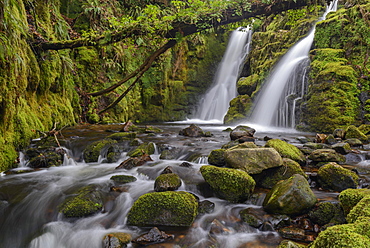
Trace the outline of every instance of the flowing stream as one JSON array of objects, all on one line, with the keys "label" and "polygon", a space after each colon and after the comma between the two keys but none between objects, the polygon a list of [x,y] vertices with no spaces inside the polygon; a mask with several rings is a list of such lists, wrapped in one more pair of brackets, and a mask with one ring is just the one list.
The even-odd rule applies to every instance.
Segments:
[{"label": "flowing stream", "polygon": [[[309,31],[308,35],[293,46],[288,51],[279,61],[274,68],[264,84],[255,102],[250,119],[250,122],[266,126],[274,126],[290,128],[295,128],[295,120],[296,102],[302,98],[306,92],[308,77],[307,73],[310,61],[308,56],[313,42],[315,31],[315,26]],[[337,9],[337,0],[333,0],[327,8],[320,20],[324,20],[329,12],[336,11]]]},{"label": "flowing stream", "polygon": [[227,48],[214,79],[214,82],[212,86],[200,101],[199,108],[195,116],[196,119],[205,120],[214,120],[219,123],[223,123],[223,119],[227,112],[229,106],[229,102],[237,96],[236,84],[241,67],[250,50],[251,43],[252,31],[250,27],[245,28],[240,28],[232,32],[228,44]]}]

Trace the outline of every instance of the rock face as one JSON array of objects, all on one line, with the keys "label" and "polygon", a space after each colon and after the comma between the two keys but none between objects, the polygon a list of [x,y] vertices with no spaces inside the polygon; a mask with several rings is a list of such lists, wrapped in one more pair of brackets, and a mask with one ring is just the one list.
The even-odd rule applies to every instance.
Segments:
[{"label": "rock face", "polygon": [[210,185],[212,189],[219,198],[225,199],[232,202],[240,202],[248,199],[252,193],[255,186],[255,182],[253,178],[247,173],[243,171],[227,168],[221,168],[213,166],[201,166],[200,170],[206,182]]},{"label": "rock face", "polygon": [[148,193],[141,196],[134,203],[127,216],[127,221],[128,225],[145,226],[177,226],[179,227],[190,226],[193,222],[198,213],[198,203],[194,195],[186,192],[180,191],[175,192],[171,191],[164,192],[160,192]]},{"label": "rock face", "polygon": [[267,195],[263,203],[264,208],[267,212],[272,213],[286,214],[289,215],[301,214],[314,206],[317,200],[308,183],[306,179],[301,175],[296,174],[286,180],[278,182],[270,191]]},{"label": "rock face", "polygon": [[110,233],[106,235],[105,235],[103,239],[103,248],[123,248],[127,247],[127,243],[128,245],[131,241],[131,235],[127,233]]},{"label": "rock face", "polygon": [[277,151],[273,148],[250,148],[248,149],[237,149],[227,150],[225,153],[225,157],[226,165],[229,167],[246,171],[249,174],[256,174],[260,173],[264,170],[269,168],[278,167],[282,165],[283,161],[281,157]]},{"label": "rock face", "polygon": [[331,162],[320,167],[318,171],[318,181],[323,188],[331,190],[340,191],[344,190],[348,188],[357,188],[359,178],[356,173],[344,168],[336,163],[335,162]]},{"label": "rock face", "polygon": [[282,157],[291,159],[303,165],[305,164],[306,160],[306,159],[303,153],[296,147],[295,146],[284,141],[279,139],[272,139],[267,141],[265,146],[267,147],[271,147],[277,150]]},{"label": "rock face", "polygon": [[169,174],[163,174],[157,177],[155,181],[154,188],[155,192],[172,191],[178,189],[182,184],[180,177],[176,174],[172,173],[167,173]]},{"label": "rock face", "polygon": [[191,124],[190,126],[180,131],[179,134],[180,135],[192,137],[200,137],[205,136],[205,134],[202,129],[198,126],[194,124]]},{"label": "rock face", "polygon": [[318,149],[314,151],[309,155],[309,159],[310,159],[315,162],[345,162],[346,160],[344,156],[336,152],[335,150],[331,149]]},{"label": "rock face", "polygon": [[231,140],[235,140],[239,139],[243,137],[253,137],[256,130],[247,126],[237,126],[234,130],[230,132],[230,136]]}]

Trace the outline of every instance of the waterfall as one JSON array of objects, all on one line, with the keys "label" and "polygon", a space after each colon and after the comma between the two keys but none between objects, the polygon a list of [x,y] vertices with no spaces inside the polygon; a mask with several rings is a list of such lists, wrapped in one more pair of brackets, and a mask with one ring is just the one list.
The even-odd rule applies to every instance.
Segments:
[{"label": "waterfall", "polygon": [[237,96],[236,83],[242,66],[245,59],[249,52],[250,48],[252,32],[251,27],[239,28],[232,32],[227,48],[214,79],[213,85],[200,101],[199,108],[195,116],[195,118],[203,120],[217,120],[222,122],[224,117],[227,112],[230,101]]},{"label": "waterfall", "polygon": [[[307,73],[310,61],[308,56],[313,42],[315,31],[315,26],[309,31],[308,35],[293,46],[288,51],[279,61],[265,82],[256,100],[251,116],[250,121],[253,123],[265,126],[276,126],[294,128],[295,126],[295,109],[297,101],[303,98],[303,97],[306,92],[308,77]],[[337,0],[334,0],[326,9],[325,13],[323,15],[319,20],[324,20],[329,12],[336,11],[337,7]]]}]

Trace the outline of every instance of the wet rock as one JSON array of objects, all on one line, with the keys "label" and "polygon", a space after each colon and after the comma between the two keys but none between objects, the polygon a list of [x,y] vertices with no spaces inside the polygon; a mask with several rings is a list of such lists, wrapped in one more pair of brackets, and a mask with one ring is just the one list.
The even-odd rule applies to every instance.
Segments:
[{"label": "wet rock", "polygon": [[215,207],[215,204],[212,202],[208,200],[204,200],[204,201],[199,202],[199,205],[198,210],[200,214],[204,214],[206,213],[208,214],[213,212]]},{"label": "wet rock", "polygon": [[362,218],[367,218],[367,221],[370,220],[370,196],[365,196],[352,208],[346,217],[347,222],[350,223],[354,223],[358,220]]},{"label": "wet rock", "polygon": [[325,143],[331,145],[332,145],[338,142],[332,134],[329,134],[325,140]]},{"label": "wet rock", "polygon": [[267,169],[265,170],[261,173],[253,175],[253,177],[259,187],[271,189],[275,184],[281,180],[284,180],[289,178],[295,174],[299,174],[303,176],[307,179],[308,177],[302,169],[300,165],[296,162],[288,158],[284,158],[283,161],[283,166]]},{"label": "wet rock", "polygon": [[260,173],[264,170],[269,168],[278,167],[282,165],[283,161],[281,157],[277,151],[273,148],[250,148],[246,149],[231,149],[225,151],[225,160],[228,167],[230,167],[243,170],[250,174],[256,174]]},{"label": "wet rock", "polygon": [[179,153],[179,149],[177,148],[172,148],[174,149],[170,149],[164,150],[162,151],[159,158],[163,160],[174,160],[178,158]]},{"label": "wet rock", "polygon": [[333,149],[338,153],[342,154],[343,155],[347,154],[351,152],[351,148],[349,144],[345,142],[340,142],[342,143],[337,143],[333,145],[332,144],[332,149]]},{"label": "wet rock", "polygon": [[363,147],[363,144],[361,140],[353,138],[349,139],[344,140],[345,143],[347,143],[352,147]]},{"label": "wet rock", "polygon": [[318,162],[345,162],[346,160],[344,156],[336,152],[335,150],[331,149],[317,149],[310,154],[308,158],[317,163]]},{"label": "wet rock", "polygon": [[203,137],[205,135],[202,129],[198,126],[194,124],[191,124],[190,126],[182,130],[180,130],[179,135],[187,136],[192,137]]},{"label": "wet rock", "polygon": [[251,226],[257,228],[261,227],[262,225],[265,221],[264,215],[267,214],[262,210],[264,209],[249,208],[248,208],[241,210],[240,213],[239,213],[242,220]]},{"label": "wet rock", "polygon": [[236,146],[240,144],[239,141],[235,140],[237,141],[231,141],[223,145],[222,145],[221,149],[228,149],[232,147]]},{"label": "wet rock", "polygon": [[120,131],[121,132],[127,132],[131,131],[131,127],[132,127],[136,126],[129,120],[130,121],[125,122],[122,127]]},{"label": "wet rock", "polygon": [[100,140],[92,143],[85,148],[83,152],[83,158],[85,162],[89,163],[93,162],[97,162],[99,158],[99,156],[105,157],[107,158],[109,163],[117,162],[121,154],[116,140],[108,139],[103,139],[105,140]]},{"label": "wet rock", "polygon": [[253,191],[255,186],[255,182],[253,178],[247,173],[243,171],[227,168],[221,168],[214,166],[202,166],[200,169],[201,174],[205,180],[211,187],[215,194],[219,197],[227,200],[231,202],[241,202],[247,200],[251,195]]},{"label": "wet rock", "polygon": [[151,142],[147,142],[149,143],[144,143],[139,145],[138,147],[131,151],[127,153],[127,156],[134,157],[139,157],[145,154],[150,154],[148,155],[154,154],[155,150],[155,144]]},{"label": "wet rock", "polygon": [[258,146],[253,142],[243,142],[245,143],[241,143],[231,147],[226,150],[229,150],[239,149],[252,148],[258,148]]},{"label": "wet rock", "polygon": [[301,175],[296,174],[289,178],[283,181],[278,182],[270,191],[267,195],[263,203],[264,208],[267,212],[272,213],[284,214],[291,215],[301,214],[311,209],[315,204],[317,200],[315,195],[312,191],[306,179]]},{"label": "wet rock", "polygon": [[220,220],[214,219],[211,223],[210,231],[210,235],[216,235],[228,233],[232,233],[233,232],[219,221]]},{"label": "wet rock", "polygon": [[135,157],[129,158],[124,161],[118,166],[114,169],[124,169],[128,170],[138,166],[140,166],[144,164],[149,161],[153,161],[149,155],[147,154],[145,154],[139,157]]},{"label": "wet rock", "polygon": [[154,185],[154,190],[157,192],[170,191],[177,190],[182,184],[180,177],[176,174],[172,173],[167,173],[169,174],[162,174],[156,178]]},{"label": "wet rock", "polygon": [[326,143],[327,135],[325,134],[316,134],[316,135],[315,139],[316,143]]},{"label": "wet rock", "polygon": [[136,181],[137,179],[136,177],[128,175],[115,175],[110,178],[110,180],[112,180],[117,183],[122,184],[124,184]]},{"label": "wet rock", "polygon": [[127,233],[109,233],[103,237],[103,248],[125,248],[131,241],[131,235]]},{"label": "wet rock", "polygon": [[328,144],[320,143],[308,142],[304,144],[303,147],[305,147],[316,150],[317,149],[331,148],[330,147]]},{"label": "wet rock", "polygon": [[33,157],[27,156],[30,158],[28,163],[27,165],[32,168],[46,168],[63,165],[65,150],[58,148],[56,149],[52,148],[48,148],[50,149],[40,150],[35,150],[34,149],[35,153]]},{"label": "wet rock", "polygon": [[306,232],[303,229],[295,227],[285,227],[278,230],[279,234],[284,238],[293,240],[298,241],[308,241],[307,238]]},{"label": "wet rock", "polygon": [[169,174],[174,173],[173,168],[172,166],[168,166],[160,173],[163,174]]},{"label": "wet rock", "polygon": [[231,140],[235,140],[239,139],[243,137],[253,137],[256,130],[250,127],[246,126],[237,126],[235,129],[230,132],[230,136]]},{"label": "wet rock", "polygon": [[277,248],[304,248],[307,246],[298,243],[292,242],[294,241],[287,240],[283,240],[279,245]]},{"label": "wet rock", "polygon": [[128,225],[145,226],[191,226],[198,213],[198,202],[194,195],[181,191],[168,191],[164,192],[160,192],[148,193],[141,196],[134,203],[127,216],[127,221]]},{"label": "wet rock", "polygon": [[103,206],[102,196],[101,194],[94,185],[89,185],[73,193],[73,195],[65,199],[63,203],[58,206],[59,211],[66,217],[70,218],[74,218],[85,217],[93,214],[101,210]]},{"label": "wet rock", "polygon": [[157,227],[153,227],[147,234],[142,235],[137,238],[132,240],[132,243],[135,243],[144,246],[166,242],[166,241],[174,239],[174,235],[170,235],[165,233],[166,232],[160,231]]},{"label": "wet rock", "polygon": [[217,149],[212,151],[208,157],[208,163],[212,165],[219,166],[224,166],[225,164],[225,159],[224,157],[225,149]]},{"label": "wet rock", "polygon": [[300,140],[300,143],[304,144],[310,142],[312,141],[307,137],[303,136],[302,136],[296,137],[296,138],[299,142]]},{"label": "wet rock", "polygon": [[331,162],[320,167],[318,171],[318,181],[321,186],[326,189],[337,191],[341,191],[350,188],[357,188],[359,178],[356,173],[344,168],[336,163],[335,162]]},{"label": "wet rock", "polygon": [[333,132],[333,136],[336,138],[344,139],[345,137],[345,133],[346,133],[344,129],[335,129]]},{"label": "wet rock", "polygon": [[352,139],[352,138],[361,140],[362,142],[366,142],[368,141],[368,137],[363,133],[355,126],[353,125],[351,125],[347,127],[345,135],[345,139]]},{"label": "wet rock", "polygon": [[183,167],[188,167],[186,168],[193,167],[191,166],[193,165],[188,162],[184,162],[182,163],[178,166]]},{"label": "wet rock", "polygon": [[317,204],[316,205],[308,214],[309,217],[312,222],[316,223],[321,226],[331,223],[336,224],[344,224],[346,221],[344,215],[344,213],[339,203],[326,201],[327,202],[321,202]]},{"label": "wet rock", "polygon": [[370,196],[370,189],[346,189],[340,193],[338,198],[339,198],[340,203],[344,211],[345,215],[347,215],[350,211],[360,200],[366,196]]},{"label": "wet rock", "polygon": [[115,133],[111,135],[110,135],[106,138],[109,139],[115,140],[119,142],[121,142],[125,140],[132,140],[136,138],[136,133],[134,132],[118,132],[120,133]]},{"label": "wet rock", "polygon": [[164,131],[160,129],[160,128],[148,125],[146,125],[144,129],[144,133],[151,134],[163,132]]}]

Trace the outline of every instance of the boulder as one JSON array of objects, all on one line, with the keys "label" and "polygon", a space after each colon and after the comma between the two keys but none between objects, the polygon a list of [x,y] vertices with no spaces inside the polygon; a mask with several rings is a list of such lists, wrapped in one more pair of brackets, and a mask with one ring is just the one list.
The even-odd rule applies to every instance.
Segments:
[{"label": "boulder", "polygon": [[283,166],[267,169],[258,174],[254,175],[253,176],[258,186],[263,188],[267,188],[271,189],[278,181],[287,179],[294,175],[295,174],[299,174],[303,176],[307,179],[308,177],[302,169],[300,165],[296,162],[288,158],[283,158]]},{"label": "boulder", "polygon": [[336,138],[344,139],[345,137],[345,133],[346,133],[344,129],[335,129],[333,132],[333,136]]},{"label": "boulder", "polygon": [[192,137],[203,137],[205,134],[202,129],[198,126],[194,124],[191,124],[190,126],[182,130],[180,130],[179,135],[187,136]]},{"label": "boulder", "polygon": [[359,178],[357,174],[341,166],[334,162],[332,162],[324,165],[319,168],[318,172],[318,181],[322,188],[330,190],[339,191],[344,190],[348,188],[357,188]]},{"label": "boulder", "polygon": [[162,231],[160,231],[157,227],[153,227],[149,232],[138,237],[133,240],[132,239],[132,243],[138,244],[141,246],[147,246],[152,244],[156,244],[168,241],[174,239],[174,235],[170,235]]},{"label": "boulder", "polygon": [[155,144],[151,142],[147,142],[149,143],[144,143],[139,145],[138,147],[131,151],[127,153],[127,156],[134,157],[139,157],[145,154],[150,154],[148,155],[154,154],[155,150]]},{"label": "boulder", "polygon": [[105,248],[125,248],[131,241],[131,235],[127,233],[108,233],[110,234],[106,234],[103,238],[103,243],[102,247]]},{"label": "boulder", "polygon": [[278,167],[282,165],[283,161],[281,157],[277,151],[273,148],[249,148],[245,149],[231,149],[225,151],[225,161],[227,166],[232,168],[244,170],[249,174],[256,174],[260,173],[264,170],[269,168]]},{"label": "boulder", "polygon": [[308,142],[304,144],[303,147],[306,147],[312,149],[320,149],[329,148],[331,147],[327,144],[321,143]]},{"label": "boulder", "polygon": [[242,142],[244,143],[239,143],[236,145],[229,148],[227,149],[230,150],[237,149],[252,148],[258,148],[258,146],[253,142]]},{"label": "boulder", "polygon": [[[370,196],[365,196],[352,208],[346,217],[347,222],[349,223],[353,223],[357,221],[359,219],[365,217],[370,218]],[[369,236],[370,234],[370,229],[369,231]]]},{"label": "boulder", "polygon": [[147,154],[143,154],[143,155],[139,157],[135,157],[129,158],[124,161],[118,166],[114,169],[124,169],[128,170],[138,166],[140,166],[144,164],[149,161],[153,161],[149,155]]},{"label": "boulder", "polygon": [[310,154],[308,158],[315,162],[345,162],[346,160],[346,158],[342,155],[336,152],[335,150],[331,149],[317,149]]},{"label": "boulder", "polygon": [[121,154],[116,140],[108,139],[104,139],[92,143],[85,148],[83,152],[83,158],[86,163],[97,162],[99,158],[99,156],[104,157],[106,157],[110,163],[117,162]]},{"label": "boulder", "polygon": [[115,175],[114,177],[113,175],[110,179],[119,184],[124,184],[132,182],[134,182],[138,179],[136,177],[128,175]]},{"label": "boulder", "polygon": [[283,240],[279,245],[277,248],[306,248],[307,246],[302,244],[296,243],[292,241],[288,240]]},{"label": "boulder", "polygon": [[158,192],[148,193],[141,196],[135,201],[127,216],[127,225],[144,226],[162,226],[187,227],[191,226],[198,213],[198,202],[194,195],[190,193],[181,191],[168,191],[164,192]]},{"label": "boulder", "polygon": [[157,177],[154,184],[154,189],[156,192],[171,191],[177,190],[182,184],[180,177],[176,174],[172,173],[167,173],[169,174],[162,174]]},{"label": "boulder", "polygon": [[263,206],[266,211],[270,213],[276,213],[281,214],[294,215],[301,214],[310,210],[315,204],[317,200],[315,195],[310,188],[307,180],[301,175],[296,174],[291,177],[283,181],[278,182],[269,192],[266,197],[263,203]]},{"label": "boulder", "polygon": [[252,94],[256,89],[259,77],[258,74],[254,74],[247,77],[243,77],[238,80],[237,85],[237,90],[240,95],[247,95],[252,96]]},{"label": "boulder", "polygon": [[250,197],[253,192],[255,186],[255,182],[253,178],[244,171],[234,169],[226,168],[221,168],[214,166],[202,166],[200,169],[202,175],[205,180],[210,186],[216,195],[221,198],[227,200],[231,202],[241,202],[246,200]]},{"label": "boulder", "polygon": [[368,141],[368,137],[363,133],[355,126],[353,125],[351,125],[346,128],[345,139],[352,139],[352,138],[361,140],[362,142],[366,142]]},{"label": "boulder", "polygon": [[319,202],[308,214],[309,217],[312,222],[322,226],[329,224],[329,223],[334,224],[344,224],[346,221],[341,205],[337,202],[332,202],[327,201],[323,202]]},{"label": "boulder", "polygon": [[225,159],[224,157],[225,149],[218,149],[211,151],[211,152],[208,157],[208,163],[212,165],[219,166],[224,166],[225,164]]},{"label": "boulder", "polygon": [[352,151],[350,146],[349,143],[343,142],[339,143],[337,143],[333,145],[332,144],[332,149],[333,149],[338,153],[342,154],[343,155],[350,153]]},{"label": "boulder", "polygon": [[344,142],[349,144],[352,147],[362,147],[363,145],[362,141],[358,139],[352,138],[350,139],[349,139],[344,140]]},{"label": "boulder", "polygon": [[279,139],[271,139],[266,142],[265,146],[267,147],[271,147],[278,151],[280,155],[284,158],[288,158],[293,160],[303,165],[306,163],[306,158],[302,152],[296,147],[295,146],[284,141]]},{"label": "boulder", "polygon": [[256,130],[250,127],[246,126],[237,126],[235,129],[230,132],[230,136],[231,140],[235,140],[239,139],[243,137],[253,137]]},{"label": "boulder", "polygon": [[340,203],[344,211],[345,215],[347,215],[350,211],[360,200],[366,196],[370,196],[370,189],[346,189],[340,193],[338,198],[339,198]]},{"label": "boulder", "polygon": [[203,200],[205,201],[201,201],[199,202],[199,206],[198,208],[199,214],[203,214],[208,213],[208,214],[213,212],[215,207],[215,203],[212,202],[208,200]]},{"label": "boulder", "polygon": [[49,148],[51,149],[39,150],[38,150],[36,154],[32,154],[34,155],[33,157],[27,156],[29,157],[29,161],[27,164],[28,167],[35,168],[46,168],[63,165],[65,150],[59,148],[55,149],[53,148]]},{"label": "boulder", "polygon": [[92,185],[88,185],[79,190],[75,192],[69,197],[64,200],[63,203],[58,206],[59,211],[66,217],[70,218],[74,218],[85,217],[93,214],[101,210],[103,206],[103,202],[101,193],[97,190],[96,186]]}]

